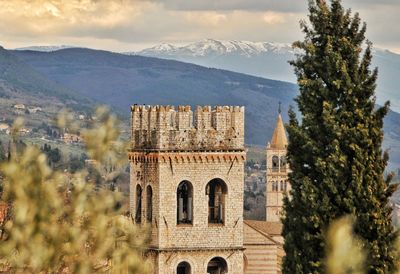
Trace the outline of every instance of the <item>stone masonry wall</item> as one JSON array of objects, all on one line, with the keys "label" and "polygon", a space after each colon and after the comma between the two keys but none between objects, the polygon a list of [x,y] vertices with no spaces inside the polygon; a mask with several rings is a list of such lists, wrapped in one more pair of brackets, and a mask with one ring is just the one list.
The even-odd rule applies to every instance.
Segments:
[{"label": "stone masonry wall", "polygon": [[[143,189],[142,196],[142,222],[151,224],[152,234],[151,246],[162,248],[170,248],[183,247],[187,248],[200,247],[243,247],[243,235],[242,231],[243,221],[243,177],[245,156],[244,152],[176,152],[160,153],[154,152],[144,155],[140,153],[130,153],[131,161],[131,211],[135,217],[137,203],[136,196],[137,184]],[[210,180],[217,178],[223,180],[227,186],[227,193],[225,197],[225,219],[224,224],[208,224],[208,197],[206,193],[206,186]],[[193,224],[177,224],[177,187],[184,180],[189,181],[193,187]],[[146,191],[151,185],[153,194],[153,217],[150,223],[146,219],[148,209],[146,200],[147,196]]]},{"label": "stone masonry wall", "polygon": [[244,107],[234,106],[218,106],[213,109],[209,106],[202,107],[198,106],[194,114],[189,106],[179,106],[177,112],[173,106],[142,106],[134,105],[131,109],[131,118],[132,122],[131,133],[132,137],[131,142],[131,149],[179,150],[242,149],[244,141]]},{"label": "stone masonry wall", "polygon": [[170,252],[163,252],[159,253],[158,258],[158,269],[154,269],[154,274],[175,274],[177,267],[180,262],[186,262],[190,264],[191,268],[191,273],[196,274],[207,274],[207,266],[210,261],[215,257],[220,257],[224,259],[227,263],[228,271],[229,274],[243,274],[244,269],[243,260],[243,251],[231,251],[227,250],[225,251],[221,250],[209,251],[206,250],[202,251],[192,251]]},{"label": "stone masonry wall", "polygon": [[[137,187],[142,188],[142,198],[141,223],[150,225],[152,234],[148,258],[153,261],[154,273],[176,273],[176,267],[182,261],[186,261],[192,266],[192,273],[206,273],[208,262],[215,257],[224,258],[228,264],[229,273],[243,273],[243,187],[245,154],[244,147],[244,107],[198,107],[194,115],[188,106],[184,107],[180,106],[177,111],[168,106],[132,106],[132,132],[131,149],[129,153],[131,178],[130,187],[130,205],[131,213],[134,217],[137,210]],[[208,223],[208,197],[205,186],[213,179],[223,180],[228,190],[224,198],[224,224]],[[190,182],[193,188],[193,213],[192,224],[177,224],[177,187],[184,180]],[[147,221],[149,208],[146,195],[151,186],[152,194],[152,219]]]}]

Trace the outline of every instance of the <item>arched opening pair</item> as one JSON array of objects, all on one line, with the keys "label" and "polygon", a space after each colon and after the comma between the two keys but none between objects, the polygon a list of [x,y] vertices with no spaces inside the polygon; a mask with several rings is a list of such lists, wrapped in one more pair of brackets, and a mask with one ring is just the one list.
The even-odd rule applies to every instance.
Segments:
[{"label": "arched opening pair", "polygon": [[281,156],[279,159],[279,156],[274,155],[272,158],[272,167],[273,171],[278,171],[279,167],[283,172],[285,170],[287,162],[286,156]]},{"label": "arched opening pair", "polygon": [[[146,221],[149,223],[153,222],[152,221],[153,205],[153,192],[152,188],[149,184],[146,188]],[[142,188],[139,184],[136,187],[136,206],[135,219],[135,223],[141,224],[142,220]]]},{"label": "arched opening pair", "polygon": [[[206,186],[206,194],[208,197],[208,223],[218,223],[223,224],[225,216],[225,196],[227,193],[227,187],[224,181],[220,179],[212,179]],[[190,182],[185,180],[181,182],[178,186],[177,191],[177,224],[192,224],[193,220],[193,187]]]},{"label": "arched opening pair", "polygon": [[[226,261],[223,258],[219,257],[214,257],[214,258],[210,260],[207,266],[207,273],[212,274],[224,274],[228,273],[228,269]],[[190,274],[192,273],[190,264],[188,262],[184,261],[180,263],[179,263],[177,267],[177,274]]]}]

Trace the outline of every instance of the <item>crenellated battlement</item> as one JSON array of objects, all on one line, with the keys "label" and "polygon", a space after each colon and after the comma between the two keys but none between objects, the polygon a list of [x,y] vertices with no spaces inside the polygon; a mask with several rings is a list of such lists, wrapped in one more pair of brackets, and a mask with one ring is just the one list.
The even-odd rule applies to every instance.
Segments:
[{"label": "crenellated battlement", "polygon": [[240,150],[244,149],[244,107],[236,106],[197,106],[195,112],[192,111],[190,106],[178,106],[176,110],[174,106],[159,106],[133,105],[131,108],[131,147],[133,150],[138,149],[167,150]]}]

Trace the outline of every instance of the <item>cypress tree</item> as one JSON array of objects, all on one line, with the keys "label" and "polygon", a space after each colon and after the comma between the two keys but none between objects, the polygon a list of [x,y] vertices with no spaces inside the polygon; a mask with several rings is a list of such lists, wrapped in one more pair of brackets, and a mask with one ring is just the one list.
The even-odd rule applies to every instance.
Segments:
[{"label": "cypress tree", "polygon": [[291,64],[295,67],[300,93],[296,100],[302,119],[300,124],[293,110],[289,111],[289,124],[287,128],[289,137],[288,158],[292,172],[289,177],[292,188],[289,198],[285,198],[284,204],[285,216],[283,223],[284,248],[286,253],[283,263],[283,273],[325,273],[324,261],[326,249],[325,239],[328,226],[336,219],[345,215],[354,215],[354,232],[362,240],[364,249],[367,253],[366,268],[367,273],[389,273],[393,271],[396,263],[395,253],[393,247],[396,236],[391,223],[391,210],[388,201],[395,188],[390,183],[390,178],[385,179],[383,175],[388,159],[387,153],[382,153],[383,119],[389,108],[388,101],[383,107],[375,108],[375,93],[377,74],[377,69],[370,70],[372,55],[370,42],[365,40],[366,24],[361,22],[359,15],[343,8],[340,0],[333,0],[328,4],[322,0],[310,0],[309,5],[309,23],[301,22],[301,27],[306,39],[293,44],[302,51]]}]

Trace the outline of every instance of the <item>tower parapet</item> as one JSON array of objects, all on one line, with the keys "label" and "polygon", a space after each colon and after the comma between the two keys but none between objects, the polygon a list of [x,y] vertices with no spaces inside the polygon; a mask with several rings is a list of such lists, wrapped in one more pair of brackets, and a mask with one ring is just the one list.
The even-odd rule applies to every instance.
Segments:
[{"label": "tower parapet", "polygon": [[133,105],[131,108],[131,131],[132,129],[131,150],[138,150],[184,150],[244,150],[244,107],[234,106],[217,106],[213,108],[210,106],[197,106],[195,112],[192,111],[190,106],[178,106],[177,110],[172,106],[157,106]]}]

